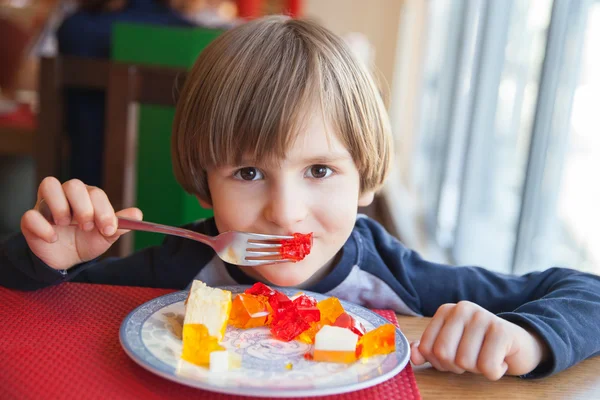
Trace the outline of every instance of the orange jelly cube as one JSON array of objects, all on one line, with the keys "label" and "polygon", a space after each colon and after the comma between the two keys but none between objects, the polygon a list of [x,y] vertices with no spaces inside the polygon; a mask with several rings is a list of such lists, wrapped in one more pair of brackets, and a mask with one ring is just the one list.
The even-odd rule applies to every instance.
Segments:
[{"label": "orange jelly cube", "polygon": [[343,351],[321,350],[314,350],[313,355],[313,360],[323,362],[347,363],[351,363],[356,361],[356,355],[354,351]]},{"label": "orange jelly cube", "polygon": [[241,293],[236,296],[233,300],[229,320],[229,324],[237,328],[246,329],[264,326],[267,324],[267,319],[270,313],[270,307],[268,303],[267,297],[260,295],[256,295]]},{"label": "orange jelly cube", "polygon": [[340,302],[337,298],[333,297],[328,298],[317,303],[317,307],[320,311],[320,320],[321,324],[325,325],[329,325],[333,324],[340,315],[345,312]]},{"label": "orange jelly cube", "polygon": [[194,364],[208,366],[210,362],[210,352],[217,351],[225,350],[225,348],[218,344],[218,339],[215,337],[209,336],[208,329],[202,324],[185,324],[182,331],[183,341],[182,359]]},{"label": "orange jelly cube", "polygon": [[359,339],[357,346],[357,356],[361,358],[365,358],[377,355],[387,354],[395,351],[395,326],[392,324],[385,324],[373,330],[368,332],[361,337]]}]

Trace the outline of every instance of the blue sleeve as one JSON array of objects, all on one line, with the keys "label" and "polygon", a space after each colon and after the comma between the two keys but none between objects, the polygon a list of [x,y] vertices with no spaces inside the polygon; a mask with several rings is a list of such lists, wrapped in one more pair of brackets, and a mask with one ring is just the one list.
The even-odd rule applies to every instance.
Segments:
[{"label": "blue sleeve", "polygon": [[21,290],[34,290],[67,281],[162,288],[184,289],[194,277],[214,256],[213,249],[200,243],[168,235],[162,245],[144,249],[124,258],[108,258],[96,260],[72,267],[66,273],[51,268],[30,251],[22,234],[16,234],[0,245],[0,286]]},{"label": "blue sleeve", "polygon": [[589,357],[600,353],[600,277],[565,268],[551,268],[541,272],[533,272],[522,276],[499,274],[479,267],[451,266],[426,261],[415,252],[406,248],[374,221],[365,219],[361,223],[361,231],[375,247],[374,251],[387,267],[393,278],[390,285],[411,308],[425,316],[432,316],[441,305],[466,300],[477,304],[502,318],[535,331],[548,345],[553,358],[525,377],[534,378],[546,376],[563,370]]}]

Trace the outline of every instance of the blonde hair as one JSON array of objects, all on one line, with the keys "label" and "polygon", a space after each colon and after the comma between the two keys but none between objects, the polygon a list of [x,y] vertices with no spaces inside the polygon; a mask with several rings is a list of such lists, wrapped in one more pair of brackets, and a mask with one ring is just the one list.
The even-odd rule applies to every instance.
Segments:
[{"label": "blonde hair", "polygon": [[270,16],[246,23],[222,34],[202,51],[188,75],[177,104],[172,134],[172,157],[175,176],[184,189],[204,200],[210,201],[206,170],[224,165],[239,165],[243,156],[250,156],[255,160],[280,160],[285,158],[286,151],[296,138],[304,116],[317,101],[341,141],[349,151],[359,171],[362,192],[378,189],[383,183],[388,172],[391,155],[391,138],[388,117],[377,87],[365,66],[352,55],[350,50],[340,38],[316,23],[282,16]]}]

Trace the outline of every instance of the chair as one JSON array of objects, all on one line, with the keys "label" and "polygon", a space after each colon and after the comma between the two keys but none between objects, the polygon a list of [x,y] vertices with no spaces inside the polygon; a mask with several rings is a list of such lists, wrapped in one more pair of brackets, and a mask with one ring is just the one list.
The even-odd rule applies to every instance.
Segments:
[{"label": "chair", "polygon": [[62,173],[63,158],[65,157],[67,141],[64,126],[65,97],[64,93],[67,88],[80,88],[106,90],[108,86],[109,62],[102,60],[65,57],[56,57],[52,58],[42,58],[40,64],[38,128],[35,143],[36,174],[37,178],[35,183],[36,187],[44,177],[49,176],[61,177]]},{"label": "chair", "polygon": [[[133,103],[164,106],[174,106],[176,101],[173,92],[174,83],[178,80],[184,81],[186,74],[184,70],[171,68],[140,66],[125,64],[114,63],[111,68],[107,99],[107,121],[105,139],[104,174],[104,189],[111,200],[115,209],[120,209],[133,206],[137,203],[136,198],[138,134],[137,127],[137,114],[129,108]],[[129,254],[133,248],[133,235],[127,235],[118,242],[115,254],[121,256]]]},{"label": "chair", "polygon": [[[175,100],[172,89],[175,81],[179,78],[185,79],[185,71],[180,69],[142,66],[133,64],[115,63],[108,60],[90,59],[68,56],[43,58],[41,62],[40,75],[39,127],[34,145],[37,168],[37,186],[45,176],[60,176],[68,144],[64,130],[64,93],[67,88],[97,89],[106,91],[103,187],[116,210],[136,205],[136,182],[137,126],[131,106],[135,103],[162,105],[175,105]],[[110,249],[108,255],[124,256],[130,253],[132,248],[132,238],[128,234]]]},{"label": "chair", "polygon": [[0,155],[32,155],[34,146],[35,129],[7,126],[0,126]]},{"label": "chair", "polygon": [[[185,192],[176,181],[171,168],[170,134],[175,113],[175,108],[168,104],[158,105],[154,102],[144,102],[142,98],[137,108],[139,125],[138,130],[139,137],[137,155],[137,206],[143,210],[146,219],[172,225],[181,225],[191,221],[212,216],[212,211],[202,208],[195,197]],[[224,31],[217,29],[210,29],[199,27],[185,28],[121,22],[113,25],[111,47],[111,58],[114,62],[150,66],[148,65],[189,70],[201,52]],[[137,250],[160,244],[163,239],[161,235],[139,232],[134,235],[134,248]],[[161,91],[157,94],[172,96],[173,88],[172,81]],[[145,90],[157,86],[153,79],[139,86]]]}]

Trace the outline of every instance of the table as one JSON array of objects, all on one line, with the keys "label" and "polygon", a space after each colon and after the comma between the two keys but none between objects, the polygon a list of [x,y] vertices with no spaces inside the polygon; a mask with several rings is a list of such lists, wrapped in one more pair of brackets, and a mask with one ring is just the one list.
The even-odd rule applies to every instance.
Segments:
[{"label": "table", "polygon": [[[0,288],[0,361],[0,398],[56,398],[59,394],[66,398],[120,398],[127,392],[127,398],[179,398],[194,398],[202,392],[160,379],[138,366],[125,355],[116,339],[121,321],[132,309],[155,297],[172,292],[171,290],[68,283],[30,293]],[[436,371],[430,367],[415,367],[414,372],[421,397],[428,399],[600,399],[600,357],[594,357],[552,377],[539,380],[525,380],[515,377],[505,377],[496,382],[487,381],[483,376],[466,373],[462,375]],[[419,339],[430,318],[398,316],[399,326],[410,341]],[[57,357],[57,351],[64,351],[70,357]],[[52,396],[48,397],[48,390],[52,391]]]},{"label": "table", "polygon": [[[437,371],[428,365],[417,367],[413,367],[418,387],[424,399],[458,399],[462,400],[477,399],[562,399],[577,400],[600,399],[600,357],[593,357],[569,369],[550,377],[538,380],[526,380],[516,377],[504,377],[497,382],[488,381],[484,376],[467,373],[460,375]],[[411,342],[420,338],[430,318],[398,316],[399,325],[404,334]]]},{"label": "table", "polygon": [[[203,391],[166,380],[142,368],[127,356],[119,342],[119,330],[123,321],[132,310],[148,301],[172,292],[174,290],[78,283],[64,283],[32,292],[18,291],[0,287],[0,399],[137,399],[156,400],[173,398],[227,400],[266,399],[262,397],[233,396]],[[401,373],[386,381],[366,389],[324,397],[328,400],[368,400],[373,399],[416,400],[421,399],[410,364]],[[375,310],[381,315],[391,320],[395,320],[393,311],[386,310]]]}]

